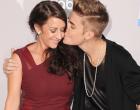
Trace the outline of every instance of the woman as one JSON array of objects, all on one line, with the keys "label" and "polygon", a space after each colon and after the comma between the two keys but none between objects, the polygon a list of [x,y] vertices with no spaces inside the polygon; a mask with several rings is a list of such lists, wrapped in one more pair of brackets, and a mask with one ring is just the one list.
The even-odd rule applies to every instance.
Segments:
[{"label": "woman", "polygon": [[[70,54],[72,49],[64,45],[61,41],[64,36],[64,33],[66,29],[67,23],[67,19],[66,14],[62,7],[56,2],[52,1],[42,1],[34,7],[29,17],[29,25],[32,31],[36,36],[36,42],[31,43],[22,48],[18,49],[13,53],[12,57],[18,64],[18,68],[12,72],[12,74],[8,76],[8,93],[5,106],[5,110],[70,110],[70,106],[73,93],[73,74],[71,74],[75,72],[74,66],[72,69],[71,64],[76,66],[74,62],[76,59],[75,55]],[[68,48],[70,50],[65,52]],[[70,53],[67,55],[68,52]]]}]

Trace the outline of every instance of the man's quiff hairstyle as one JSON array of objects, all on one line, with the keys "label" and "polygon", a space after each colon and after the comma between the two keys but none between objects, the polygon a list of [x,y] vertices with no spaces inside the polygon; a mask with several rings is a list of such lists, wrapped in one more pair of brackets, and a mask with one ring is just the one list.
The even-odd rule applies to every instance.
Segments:
[{"label": "man's quiff hairstyle", "polygon": [[96,36],[101,36],[102,33],[107,25],[109,21],[109,16],[105,7],[100,1],[94,0],[74,0],[73,9],[73,11],[77,13],[80,16],[84,18],[83,21],[83,23],[86,29],[90,29],[94,32]]}]

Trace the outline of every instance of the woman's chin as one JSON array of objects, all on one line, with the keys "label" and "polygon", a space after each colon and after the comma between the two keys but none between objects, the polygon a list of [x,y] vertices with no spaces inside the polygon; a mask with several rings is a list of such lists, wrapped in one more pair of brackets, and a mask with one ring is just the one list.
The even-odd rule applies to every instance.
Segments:
[{"label": "woman's chin", "polygon": [[59,46],[57,45],[54,45],[50,46],[50,48],[55,49]]}]

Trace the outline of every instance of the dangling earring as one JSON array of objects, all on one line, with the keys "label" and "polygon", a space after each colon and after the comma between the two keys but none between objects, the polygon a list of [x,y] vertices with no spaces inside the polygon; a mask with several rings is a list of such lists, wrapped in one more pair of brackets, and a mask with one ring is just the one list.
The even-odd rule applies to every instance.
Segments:
[{"label": "dangling earring", "polygon": [[36,38],[36,41],[41,34],[42,34],[40,30],[39,32],[36,32],[35,40]]}]

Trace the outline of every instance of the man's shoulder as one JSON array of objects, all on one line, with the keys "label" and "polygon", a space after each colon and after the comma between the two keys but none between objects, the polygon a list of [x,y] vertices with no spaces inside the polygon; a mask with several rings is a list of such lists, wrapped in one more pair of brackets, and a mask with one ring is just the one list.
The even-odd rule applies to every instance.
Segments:
[{"label": "man's shoulder", "polygon": [[127,58],[125,57],[130,57],[131,55],[128,50],[121,45],[113,41],[109,40],[108,41],[107,40],[108,44],[109,51],[113,56]]}]

